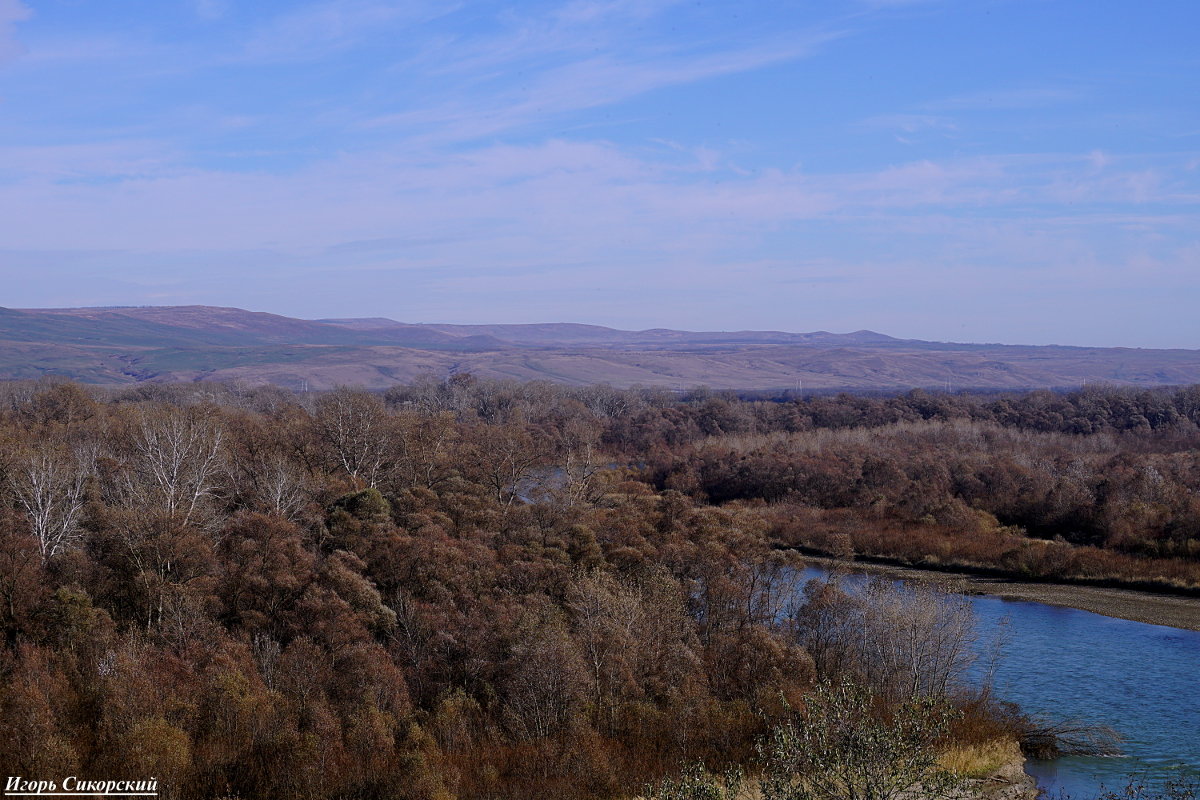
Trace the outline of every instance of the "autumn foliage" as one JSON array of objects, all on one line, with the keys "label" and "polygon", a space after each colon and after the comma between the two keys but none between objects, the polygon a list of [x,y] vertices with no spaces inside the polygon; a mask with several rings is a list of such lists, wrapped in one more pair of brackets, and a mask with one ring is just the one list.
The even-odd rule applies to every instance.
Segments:
[{"label": "autumn foliage", "polygon": [[[794,546],[986,565],[1036,575],[1102,576],[1199,585],[1195,390],[1105,400],[1120,411],[1082,412],[1083,399],[904,398],[741,399],[700,392],[681,398],[659,392],[486,383],[461,376],[371,394],[348,389],[298,396],[272,387],[144,386],[118,391],[51,383],[5,385],[0,413],[0,774],[158,779],[165,798],[575,798],[627,795],[698,760],[714,769],[755,760],[755,744],[804,697],[820,674],[850,674],[886,697],[940,679],[900,664],[872,665],[853,657],[854,642],[833,634],[846,620],[908,613],[894,597],[873,610],[827,589],[803,610]],[[931,625],[943,625],[937,604],[921,606]]]}]

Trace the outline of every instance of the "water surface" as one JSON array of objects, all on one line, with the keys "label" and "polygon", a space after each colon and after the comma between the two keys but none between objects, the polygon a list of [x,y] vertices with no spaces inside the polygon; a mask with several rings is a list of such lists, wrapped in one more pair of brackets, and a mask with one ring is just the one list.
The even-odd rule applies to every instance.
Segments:
[{"label": "water surface", "polygon": [[[1124,737],[1124,756],[1109,758],[1066,757],[1052,761],[1028,761],[1026,768],[1052,794],[1061,791],[1082,800],[1094,797],[1102,787],[1121,789],[1132,774],[1154,783],[1170,777],[1200,779],[1200,632],[1117,619],[1080,610],[987,596],[968,596],[977,616],[982,642],[1004,617],[1010,619],[1008,641],[995,678],[996,694],[1019,704],[1026,712],[1108,725]],[[823,577],[823,570],[808,569],[804,577]]]}]

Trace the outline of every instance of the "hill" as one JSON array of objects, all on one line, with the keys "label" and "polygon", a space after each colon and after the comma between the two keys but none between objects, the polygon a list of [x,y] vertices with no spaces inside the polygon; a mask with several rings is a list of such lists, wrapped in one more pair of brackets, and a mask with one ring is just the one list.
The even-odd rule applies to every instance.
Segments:
[{"label": "hill", "polygon": [[383,318],[305,320],[232,308],[183,306],[58,309],[0,309],[0,379],[12,379],[59,375],[91,383],[159,381],[234,380],[322,388],[343,384],[383,387],[428,373],[443,375],[467,371],[486,377],[552,381],[572,384],[653,385],[682,389],[697,385],[741,389],[854,389],[1071,387],[1086,383],[1140,386],[1200,383],[1200,351],[947,343],[898,339],[871,331],[793,333],[777,331],[697,332],[662,329],[627,331],[598,326],[564,323],[513,325],[410,324]]}]

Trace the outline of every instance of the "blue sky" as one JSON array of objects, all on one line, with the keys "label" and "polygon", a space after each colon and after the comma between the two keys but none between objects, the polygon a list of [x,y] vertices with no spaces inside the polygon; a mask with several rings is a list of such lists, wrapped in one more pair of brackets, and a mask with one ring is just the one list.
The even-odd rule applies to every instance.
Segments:
[{"label": "blue sky", "polygon": [[575,0],[524,3],[337,0],[306,2],[211,0],[0,0],[0,305],[11,307],[204,303],[310,317],[385,316],[406,321],[479,322],[578,321],[632,328],[856,330],[938,340],[1200,348],[1200,4],[1192,0],[925,0],[746,2]]}]

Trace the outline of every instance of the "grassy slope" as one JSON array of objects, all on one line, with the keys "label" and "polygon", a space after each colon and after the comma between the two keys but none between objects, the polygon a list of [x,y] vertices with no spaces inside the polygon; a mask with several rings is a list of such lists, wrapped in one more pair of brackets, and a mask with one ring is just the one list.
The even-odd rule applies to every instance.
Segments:
[{"label": "grassy slope", "polygon": [[378,388],[428,372],[470,371],[488,377],[584,384],[606,382],[620,387],[638,384],[685,388],[701,384],[717,388],[900,389],[916,387],[999,388],[1062,387],[1094,382],[1140,385],[1200,383],[1200,351],[962,345],[894,340],[877,334],[692,333],[672,331],[629,332],[579,325],[495,326],[406,325],[375,319],[359,326],[352,321],[317,322],[239,310],[195,306],[172,308],[25,310],[0,309],[0,378],[29,378],[51,373],[97,383],[161,380],[229,379],[324,388],[344,382]]}]

